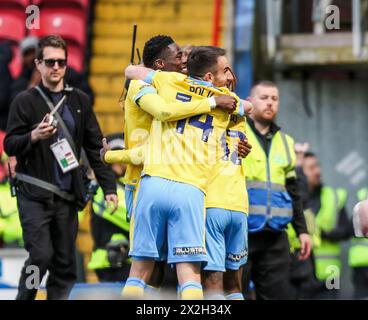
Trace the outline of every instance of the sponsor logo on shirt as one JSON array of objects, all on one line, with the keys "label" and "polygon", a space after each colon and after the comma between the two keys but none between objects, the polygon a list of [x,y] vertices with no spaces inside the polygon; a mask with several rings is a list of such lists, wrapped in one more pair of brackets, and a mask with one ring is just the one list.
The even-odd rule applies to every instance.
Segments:
[{"label": "sponsor logo on shirt", "polygon": [[191,101],[192,97],[191,95],[190,97],[190,95],[179,92],[178,92],[176,96],[176,99],[183,102],[187,102]]}]

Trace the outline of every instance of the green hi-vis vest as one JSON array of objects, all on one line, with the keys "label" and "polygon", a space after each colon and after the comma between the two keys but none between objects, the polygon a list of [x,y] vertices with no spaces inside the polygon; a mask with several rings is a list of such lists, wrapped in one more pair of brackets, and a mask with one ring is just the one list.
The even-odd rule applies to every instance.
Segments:
[{"label": "green hi-vis vest", "polygon": [[[353,238],[351,242],[351,245],[349,251],[348,258],[349,266],[352,267],[368,267],[368,239],[364,238]],[[368,188],[363,188],[358,191],[357,196],[358,201],[368,200]]]},{"label": "green hi-vis vest", "polygon": [[22,229],[19,217],[16,198],[11,196],[10,191],[10,185],[7,181],[6,183],[0,184],[0,235],[5,243],[8,244],[16,243],[20,246],[24,246],[22,235]]},{"label": "green hi-vis vest", "polygon": [[[321,207],[316,217],[316,225],[321,231],[330,232],[336,228],[338,221],[338,213],[345,205],[347,198],[347,192],[342,189],[334,189],[330,187],[322,187],[321,194]],[[341,247],[339,243],[329,241],[322,239],[320,246],[313,249],[315,260],[316,277],[320,280],[325,281],[330,275],[330,267],[334,266],[341,270],[341,261],[340,257],[341,253]]]},{"label": "green hi-vis vest", "polygon": [[249,199],[248,229],[251,233],[263,230],[266,225],[277,231],[283,231],[292,219],[293,215],[292,204],[292,200],[286,189],[286,179],[296,176],[294,168],[295,166],[296,156],[294,150],[294,140],[279,130],[272,138],[269,154],[267,156],[251,127],[247,124],[246,132],[248,140],[252,146],[252,150],[248,156],[244,159],[246,178],[246,183]]},{"label": "green hi-vis vest", "polygon": [[[98,248],[92,252],[91,259],[87,266],[88,269],[92,270],[109,268],[111,265],[108,259],[108,253],[106,249]],[[125,235],[118,233],[120,234],[113,234],[110,241],[113,241],[128,240]]]},{"label": "green hi-vis vest", "polygon": [[[313,248],[319,247],[321,244],[321,240],[320,229],[317,227],[315,214],[309,209],[308,209],[304,211],[308,234],[312,237]],[[290,251],[293,252],[300,249],[300,242],[294,229],[291,223],[290,222],[287,229],[287,233],[290,245]]]},{"label": "green hi-vis vest", "polygon": [[123,187],[119,184],[117,184],[117,195],[119,203],[117,211],[112,214],[111,213],[112,210],[110,208],[106,208],[105,203],[104,195],[101,187],[98,189],[96,194],[93,198],[92,206],[94,214],[95,214],[117,226],[123,230],[129,233],[129,223],[126,218],[125,191]]}]

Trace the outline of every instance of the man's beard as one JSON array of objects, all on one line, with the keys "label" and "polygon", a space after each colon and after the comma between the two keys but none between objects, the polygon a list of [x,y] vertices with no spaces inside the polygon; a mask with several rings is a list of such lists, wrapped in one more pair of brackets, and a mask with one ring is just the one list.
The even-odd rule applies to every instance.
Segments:
[{"label": "man's beard", "polygon": [[260,116],[255,116],[255,120],[260,123],[264,126],[268,126],[272,124],[270,123],[273,123],[275,117],[274,117],[271,119],[266,119]]}]

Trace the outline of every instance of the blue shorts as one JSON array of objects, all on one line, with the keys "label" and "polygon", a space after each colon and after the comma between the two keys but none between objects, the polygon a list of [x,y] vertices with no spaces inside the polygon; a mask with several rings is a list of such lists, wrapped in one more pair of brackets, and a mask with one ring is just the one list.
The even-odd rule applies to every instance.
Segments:
[{"label": "blue shorts", "polygon": [[125,201],[126,205],[127,215],[128,220],[130,220],[132,215],[133,209],[134,196],[135,186],[133,185],[125,185]]},{"label": "blue shorts", "polygon": [[132,222],[132,239],[131,248],[129,254],[133,259],[141,260],[146,258],[158,260],[166,260],[170,263],[187,262],[204,262],[208,260],[205,251],[205,222],[204,193],[199,189],[189,184],[182,183],[158,177],[144,176],[141,180],[133,215]]},{"label": "blue shorts", "polygon": [[208,258],[208,264],[202,269],[209,271],[216,271],[225,272],[226,269],[233,270],[237,270],[247,262],[248,250],[248,237],[247,218],[246,213],[217,208],[208,208],[206,212],[206,246]]}]

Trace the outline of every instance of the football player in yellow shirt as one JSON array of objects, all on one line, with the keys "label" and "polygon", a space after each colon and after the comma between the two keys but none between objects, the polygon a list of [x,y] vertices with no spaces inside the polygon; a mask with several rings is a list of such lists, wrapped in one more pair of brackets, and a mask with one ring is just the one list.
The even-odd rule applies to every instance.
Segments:
[{"label": "football player in yellow shirt", "polygon": [[224,294],[226,294],[226,299],[232,300],[237,299],[243,300],[240,279],[241,266],[246,263],[248,250],[247,237],[248,232],[247,227],[248,197],[246,189],[244,166],[242,164],[242,160],[239,156],[236,147],[239,140],[245,140],[246,136],[245,129],[245,118],[234,114],[231,116],[229,125],[223,137],[223,156],[212,171],[213,175],[208,187],[208,192],[206,198],[206,246],[208,258],[208,262],[203,268],[204,285],[209,297],[213,299],[225,299]]},{"label": "football player in yellow shirt", "polygon": [[[206,198],[206,246],[208,258],[208,262],[203,268],[202,276],[204,285],[208,298],[213,299],[224,299],[226,293],[226,299],[239,300],[243,299],[241,284],[242,267],[247,261],[248,242],[247,238],[248,230],[247,226],[248,196],[245,184],[245,169],[239,156],[237,146],[239,142],[246,140],[245,117],[232,114],[226,132],[223,136],[222,143],[224,150],[223,156],[215,166],[212,172],[212,178],[209,183]],[[230,74],[234,77],[227,85],[230,90],[234,91],[237,79],[229,67]],[[250,101],[245,102],[246,112],[251,112],[252,105]],[[251,150],[251,145],[246,143],[247,150],[243,151],[242,157],[246,156]]]},{"label": "football player in yellow shirt", "polygon": [[[204,287],[209,298],[225,299],[224,294],[228,300],[243,300],[241,280],[243,266],[247,260],[247,248],[248,244],[247,237],[248,231],[246,214],[248,210],[248,195],[245,187],[245,169],[239,156],[243,158],[251,151],[251,146],[247,141],[245,135],[245,118],[232,114],[226,133],[223,138],[224,155],[214,168],[212,180],[209,184],[206,197],[206,248],[209,261],[202,272]],[[234,78],[226,86],[233,92],[236,85],[236,77],[230,67],[228,70]],[[187,46],[183,51],[183,62],[185,67],[187,58],[194,46]],[[244,101],[246,112],[250,113],[253,106],[249,100]]]},{"label": "football player in yellow shirt", "polygon": [[[133,241],[130,253],[133,259],[132,267],[130,276],[137,281],[143,281],[153,268],[153,260],[168,252],[168,263],[175,263],[183,298],[201,298],[203,293],[200,281],[200,262],[206,262],[204,238],[204,196],[212,167],[216,163],[221,152],[220,140],[229,122],[229,114],[215,108],[211,113],[189,118],[188,120],[164,123],[153,120],[150,136],[149,151],[146,155],[144,170],[145,175],[142,179],[134,213],[134,230]],[[169,101],[189,101],[224,94],[231,94],[227,88],[221,87],[226,84],[228,75],[225,71],[228,65],[224,49],[208,46],[195,48],[187,65],[189,73],[193,77],[187,77],[173,73],[157,73],[153,76],[152,81],[159,93]],[[243,107],[240,102],[238,106],[241,113]]]}]

